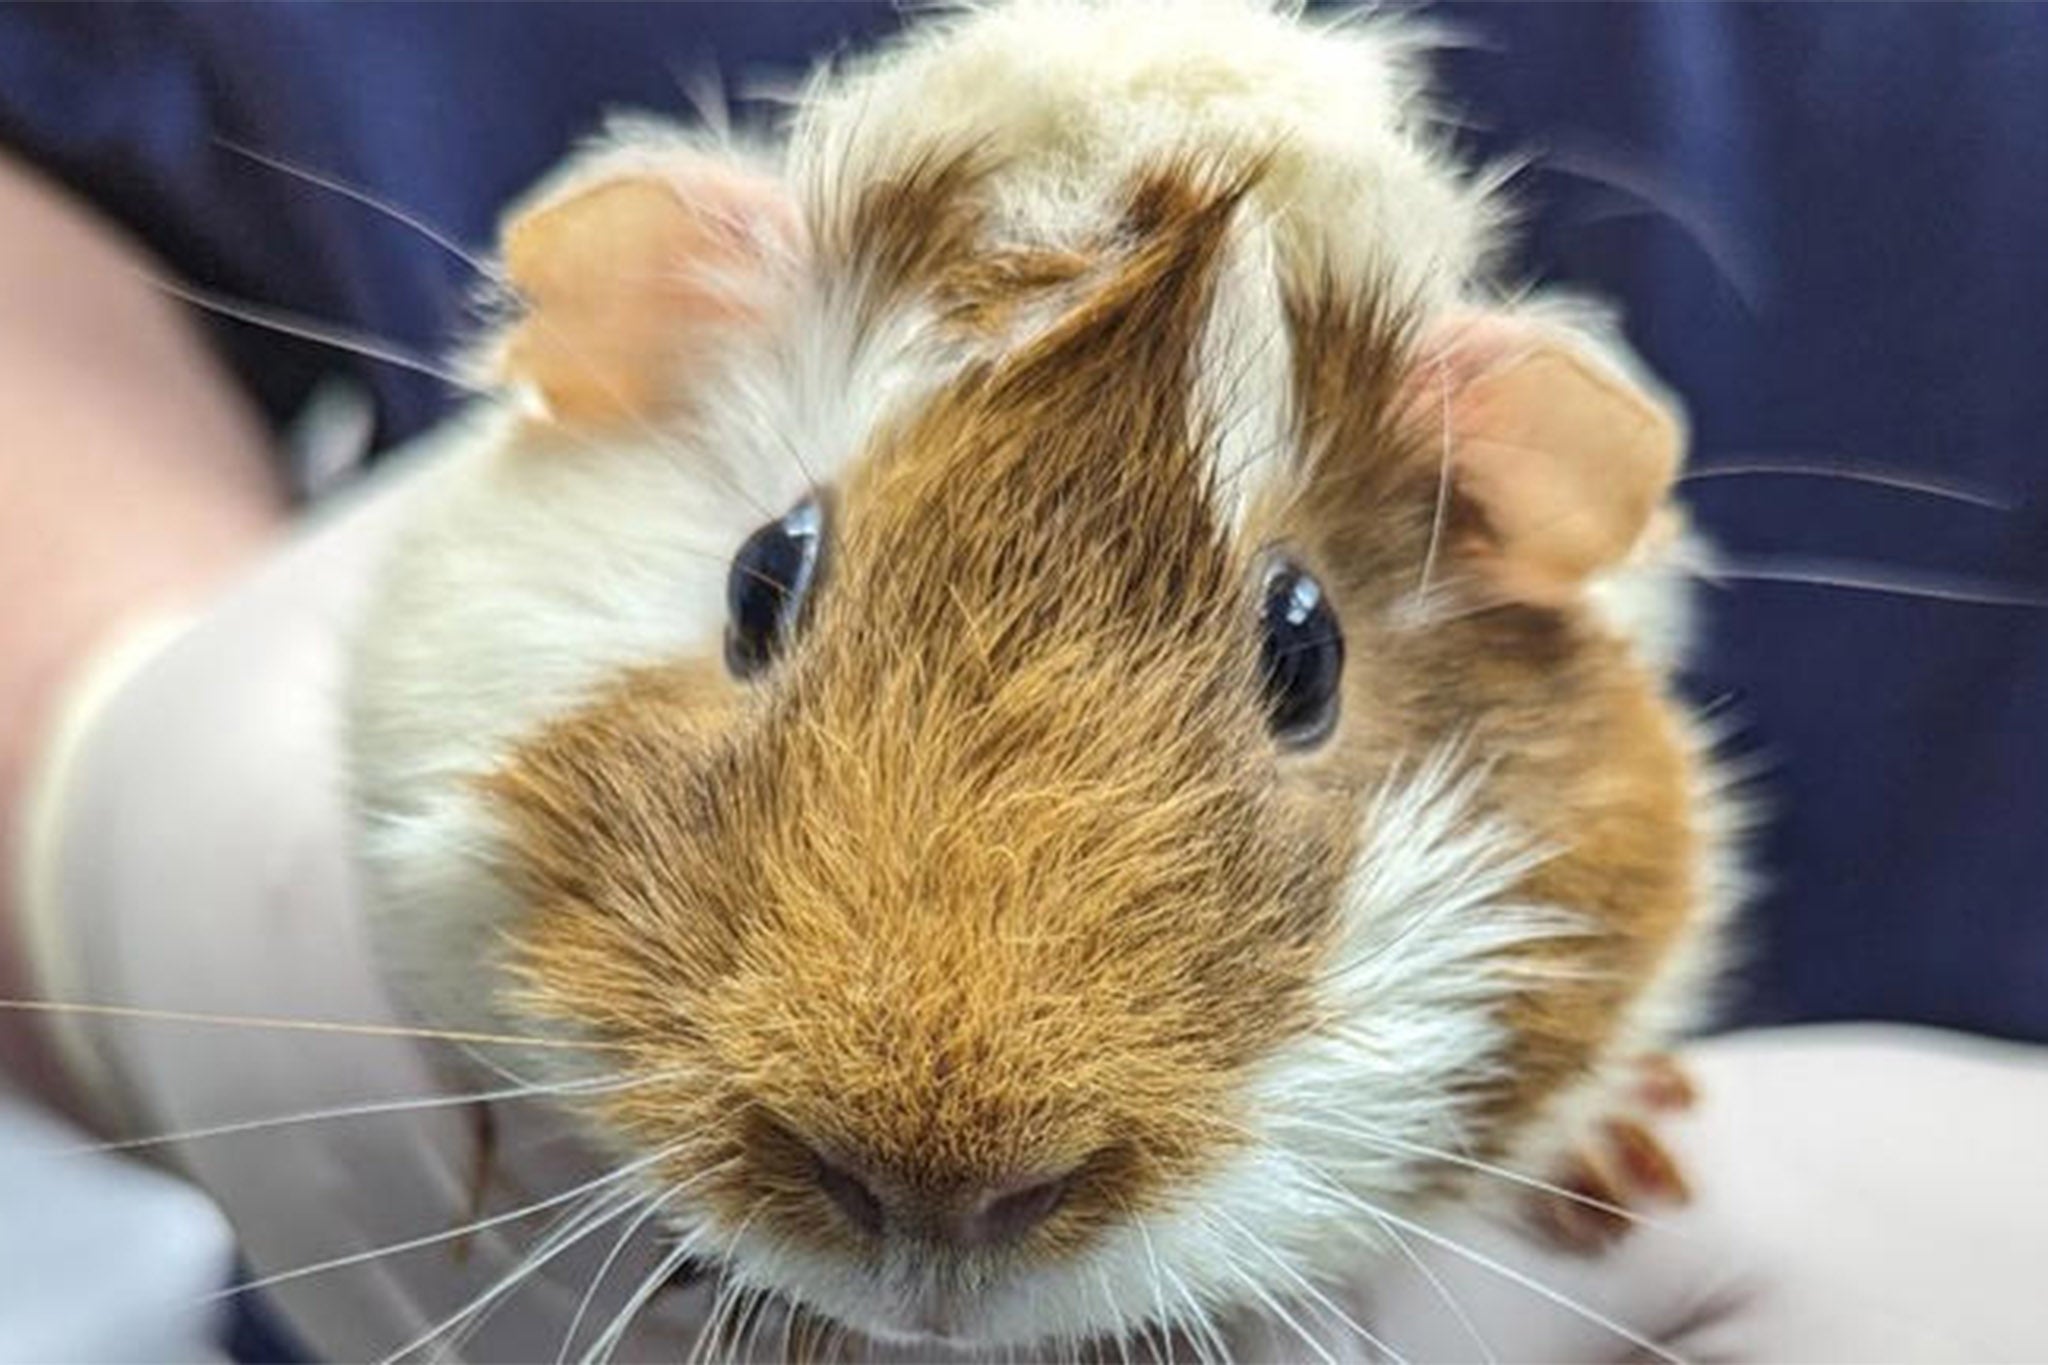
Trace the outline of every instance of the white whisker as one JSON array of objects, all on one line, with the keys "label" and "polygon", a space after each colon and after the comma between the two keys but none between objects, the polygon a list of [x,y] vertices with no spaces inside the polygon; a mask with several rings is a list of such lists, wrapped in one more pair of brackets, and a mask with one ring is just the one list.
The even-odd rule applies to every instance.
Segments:
[{"label": "white whisker", "polygon": [[[551,1242],[558,1234],[607,1205],[608,1200],[618,1196],[629,1206],[635,1196],[631,1190],[621,1194],[600,1191],[588,1200],[552,1215],[535,1238],[535,1242]],[[436,1351],[441,1355],[455,1355],[486,1326],[501,1304],[490,1304],[461,1324]]]},{"label": "white whisker", "polygon": [[1986,607],[2037,610],[2048,609],[2048,591],[1978,583],[1958,577],[1809,557],[1788,556],[1733,559],[1718,555],[1715,564],[1701,575],[1707,582],[1744,581],[1825,587]]},{"label": "white whisker", "polygon": [[1822,462],[1719,459],[1689,468],[1678,477],[1680,483],[1732,477],[1766,476],[1823,478],[1912,492],[2001,512],[2013,511],[2017,505],[2013,500],[1950,481],[1904,471],[1829,465]]},{"label": "white whisker", "polygon": [[[1497,1357],[1470,1317],[1443,1281],[1417,1254],[1413,1248],[1376,1208],[1361,1199],[1357,1206],[1369,1216],[1430,1287],[1478,1348],[1482,1359],[1490,1365],[1496,1365]],[[1334,1190],[1343,1184],[1331,1171],[1297,1152],[1289,1152],[1287,1158],[1301,1168],[1314,1185]],[[1369,1241],[1360,1233],[1360,1241]]]},{"label": "white whisker", "polygon": [[1739,249],[1732,234],[1696,203],[1683,201],[1673,188],[1656,182],[1649,176],[1585,146],[1574,148],[1552,148],[1532,164],[1540,170],[1555,171],[1614,189],[1638,201],[1641,206],[1678,226],[1691,240],[1749,314],[1757,315],[1762,291],[1753,265]]},{"label": "white whisker", "polygon": [[1106,1307],[1112,1320],[1111,1329],[1113,1342],[1118,1355],[1119,1365],[1132,1365],[1129,1342],[1126,1337],[1128,1316],[1119,1305],[1105,1269],[1098,1265],[1096,1279]]},{"label": "white whisker", "polygon": [[583,1238],[632,1208],[639,1198],[630,1190],[621,1195],[615,1192],[599,1194],[588,1208],[578,1210],[558,1229],[544,1236],[508,1273],[445,1318],[382,1358],[378,1365],[395,1365],[493,1306],[520,1286],[540,1267]]},{"label": "white whisker", "polygon": [[1381,1218],[1479,1267],[1504,1278],[1608,1331],[1670,1365],[1685,1365],[1681,1358],[1641,1333],[1496,1259],[1383,1208],[1379,1208],[1348,1190],[1325,1184],[1327,1192],[1361,1211],[1372,1210]]},{"label": "white whisker", "polygon": [[668,1203],[684,1191],[687,1186],[679,1185],[649,1200],[616,1240],[598,1267],[580,1300],[567,1328],[556,1356],[556,1365],[563,1365],[567,1361],[577,1334],[609,1272],[637,1232]]},{"label": "white whisker", "polygon": [[1334,1356],[1277,1300],[1264,1289],[1252,1275],[1218,1246],[1215,1250],[1222,1259],[1226,1267],[1235,1273],[1241,1286],[1264,1305],[1275,1321],[1292,1330],[1323,1365],[1339,1365]]},{"label": "white whisker", "polygon": [[[712,1308],[689,1353],[688,1362],[693,1363],[704,1358],[705,1350],[715,1350],[725,1323],[736,1301],[740,1286],[729,1267],[722,1267],[713,1299]],[[644,1298],[637,1296],[618,1320],[614,1320],[613,1329],[622,1332],[632,1313],[637,1313]],[[730,1240],[737,1245],[761,1206],[758,1201]],[[591,1356],[587,1355],[581,1365],[596,1365]]]},{"label": "white whisker", "polygon": [[314,1032],[338,1035],[511,1045],[528,1048],[604,1051],[627,1050],[624,1044],[379,1024],[357,1024],[331,1021],[220,1014],[92,1003],[13,999],[0,999],[0,1010],[75,1014],[160,1022]]},{"label": "white whisker", "polygon": [[1339,1321],[1372,1347],[1401,1365],[1406,1365],[1404,1358],[1375,1334],[1358,1322],[1247,1227],[1218,1209],[1215,1214],[1224,1221],[1255,1250],[1272,1262],[1278,1269]]},{"label": "white whisker", "polygon": [[771,1290],[764,1287],[754,1290],[755,1300],[743,1321],[744,1344],[741,1354],[742,1359],[756,1359],[762,1331],[781,1307],[781,1302]]},{"label": "white whisker", "polygon": [[1477,1348],[1485,1365],[1498,1365],[1498,1357],[1475,1323],[1440,1276],[1424,1262],[1404,1236],[1375,1210],[1368,1210],[1368,1214],[1429,1286]]},{"label": "white whisker", "polygon": [[450,235],[408,210],[345,180],[306,168],[255,149],[226,137],[217,135],[212,139],[217,146],[265,167],[346,198],[410,229],[468,267],[485,280],[498,283],[502,276],[493,263],[459,243]]},{"label": "white whisker", "polygon": [[1290,1113],[1273,1116],[1276,1124],[1309,1128],[1392,1150],[1448,1163],[1623,1218],[1640,1225],[1687,1236],[1682,1229],[1608,1201],[1602,1200],[1508,1168],[1370,1130],[1321,1122]]},{"label": "white whisker", "polygon": [[[490,392],[458,371],[340,327],[293,316],[184,285],[175,285],[151,277],[152,283],[191,304],[246,322],[430,375],[461,391],[482,394]],[[410,229],[472,269],[481,279],[509,292],[514,286],[495,261],[467,248],[414,213],[342,179],[304,168],[224,138],[215,138],[219,145],[252,161],[365,206]],[[620,405],[657,448],[677,450],[676,442],[637,410],[584,348],[572,345],[545,313],[533,313],[529,322],[581,360],[588,377]],[[754,500],[738,482],[717,471],[727,488],[752,506],[766,520],[774,515]],[[809,484],[816,484],[799,451],[784,436],[783,443]]]},{"label": "white whisker", "polygon": [[580,1359],[581,1365],[592,1365],[608,1356],[629,1329],[634,1318],[660,1288],[689,1258],[695,1248],[701,1229],[684,1237],[671,1252],[655,1265],[623,1307]]},{"label": "white whisker", "polygon": [[346,327],[239,300],[196,286],[171,281],[139,269],[135,273],[155,289],[201,310],[380,363],[426,375],[462,393],[486,395],[491,391],[453,369],[393,344]]},{"label": "white whisker", "polygon": [[1451,482],[1451,462],[1452,434],[1449,380],[1447,367],[1439,366],[1440,447],[1438,476],[1429,537],[1419,580],[1413,596],[1417,603],[1426,603],[1439,551],[1447,514]]},{"label": "white whisker", "polygon": [[602,1093],[654,1083],[665,1076],[650,1076],[625,1079],[616,1077],[545,1084],[527,1083],[495,1090],[376,1102],[297,1112],[273,1117],[231,1122],[142,1137],[53,1149],[49,1156],[74,1156],[143,1149],[308,1123],[427,1111],[534,1097]]},{"label": "white whisker", "polygon": [[1161,1269],[1153,1242],[1143,1220],[1135,1216],[1125,1204],[1125,1216],[1138,1233],[1148,1268],[1157,1312],[1161,1344],[1164,1348],[1163,1365],[1175,1365],[1172,1346],[1172,1316],[1168,1309]]},{"label": "white whisker", "polygon": [[529,1217],[628,1177],[682,1149],[683,1141],[636,1159],[622,1167],[546,1198],[508,1211],[431,1234],[426,1234],[363,1252],[348,1254],[231,1285],[204,1297],[207,1302],[230,1297],[445,1242]]},{"label": "white whisker", "polygon": [[1200,1365],[1214,1365],[1218,1362],[1229,1362],[1230,1354],[1227,1345],[1222,1341],[1210,1312],[1191,1291],[1185,1282],[1168,1266],[1161,1266],[1162,1273],[1168,1283],[1191,1310],[1189,1344],[1196,1352]]}]

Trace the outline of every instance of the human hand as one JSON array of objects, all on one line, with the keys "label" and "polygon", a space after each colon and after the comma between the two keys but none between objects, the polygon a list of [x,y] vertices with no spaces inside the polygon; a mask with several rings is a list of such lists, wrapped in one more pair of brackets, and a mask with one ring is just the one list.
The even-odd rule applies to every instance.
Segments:
[{"label": "human hand", "polygon": [[[1732,1035],[1699,1044],[1684,1059],[1700,1090],[1699,1104],[1661,1130],[1694,1186],[1688,1208],[1656,1212],[1603,1254],[1587,1257],[1537,1247],[1520,1235],[1469,1220],[1428,1221],[1442,1244],[1408,1239],[1441,1288],[1398,1257],[1376,1266],[1372,1284],[1340,1298],[1351,1317],[1406,1361],[1771,1361],[2040,1360],[2048,1351],[2048,1301],[2040,1292],[2048,1244],[2048,1051],[1914,1028],[1866,1025],[1793,1028]],[[1269,1322],[1241,1341],[1246,1359],[1312,1359],[1299,1337]],[[1356,1332],[1326,1319],[1316,1327],[1320,1347],[1345,1360],[1376,1358]]]}]

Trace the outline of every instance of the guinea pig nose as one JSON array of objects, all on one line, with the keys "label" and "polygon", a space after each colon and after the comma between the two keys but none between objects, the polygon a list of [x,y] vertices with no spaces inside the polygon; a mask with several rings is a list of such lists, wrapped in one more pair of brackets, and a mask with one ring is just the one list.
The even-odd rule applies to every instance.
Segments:
[{"label": "guinea pig nose", "polygon": [[949,1240],[965,1247],[984,1247],[1016,1241],[1058,1211],[1072,1184],[1074,1171],[1048,1177],[1036,1175],[998,1183],[975,1192],[956,1206],[953,1216],[944,1221]]},{"label": "guinea pig nose", "polygon": [[858,1175],[814,1152],[812,1152],[813,1179],[820,1189],[840,1210],[856,1228],[870,1235],[879,1235],[884,1229],[884,1207],[880,1199]]}]

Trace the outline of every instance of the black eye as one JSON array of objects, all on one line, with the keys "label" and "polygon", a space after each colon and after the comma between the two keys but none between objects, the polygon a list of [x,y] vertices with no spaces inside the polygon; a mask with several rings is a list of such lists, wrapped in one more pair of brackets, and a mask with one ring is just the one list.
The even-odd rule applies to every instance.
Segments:
[{"label": "black eye", "polygon": [[1262,609],[1262,670],[1271,728],[1278,740],[1292,747],[1308,747],[1326,738],[1334,726],[1345,650],[1340,626],[1319,582],[1305,570],[1284,561],[1271,567],[1265,579]]},{"label": "black eye", "polygon": [[726,637],[726,659],[731,672],[742,679],[756,674],[772,660],[801,616],[820,556],[824,517],[817,499],[807,499],[782,518],[754,532],[735,553],[727,586],[729,619]]}]

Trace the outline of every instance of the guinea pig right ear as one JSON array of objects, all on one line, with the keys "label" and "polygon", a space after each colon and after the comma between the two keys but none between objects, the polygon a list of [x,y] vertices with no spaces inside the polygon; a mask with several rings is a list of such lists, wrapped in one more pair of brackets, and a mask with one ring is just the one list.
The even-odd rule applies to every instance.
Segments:
[{"label": "guinea pig right ear", "polygon": [[489,365],[496,379],[521,386],[536,398],[545,417],[563,424],[593,426],[646,421],[662,414],[686,392],[690,354],[758,320],[778,280],[786,279],[803,249],[802,221],[785,186],[766,174],[693,148],[620,145],[587,158],[510,214],[500,234],[504,270],[525,308],[518,322],[499,340]]},{"label": "guinea pig right ear", "polygon": [[1474,550],[1480,569],[1498,590],[1533,605],[1558,606],[1572,599],[1589,579],[1625,560],[1643,538],[1670,492],[1686,442],[1682,411],[1633,362],[1618,342],[1597,338],[1590,331],[1534,316],[1474,311],[1444,321],[1424,335],[1407,386],[1405,413],[1435,441],[1449,440],[1450,474],[1460,495],[1483,515],[1484,529]]}]

